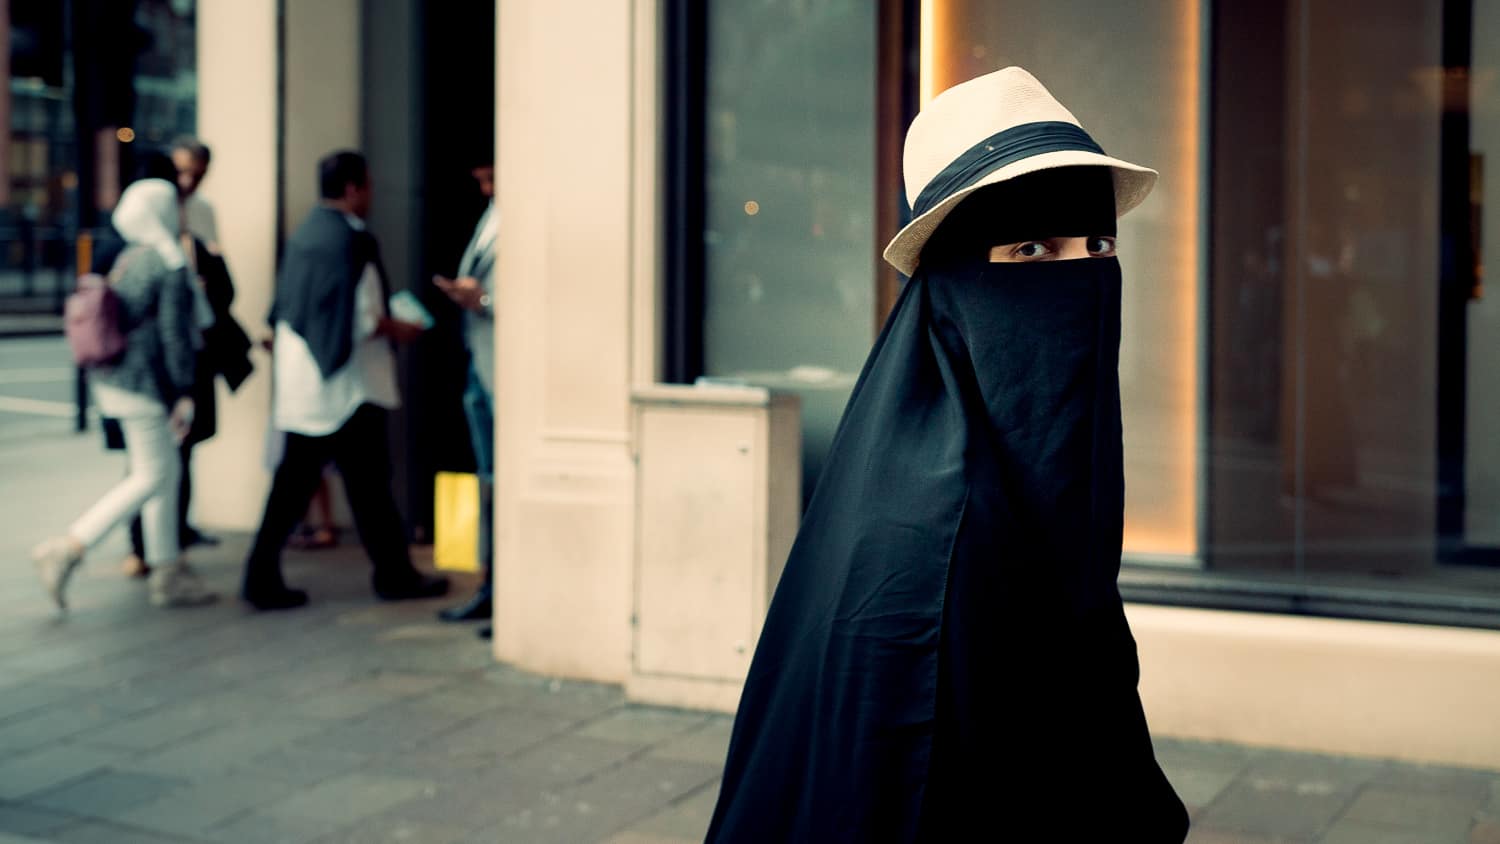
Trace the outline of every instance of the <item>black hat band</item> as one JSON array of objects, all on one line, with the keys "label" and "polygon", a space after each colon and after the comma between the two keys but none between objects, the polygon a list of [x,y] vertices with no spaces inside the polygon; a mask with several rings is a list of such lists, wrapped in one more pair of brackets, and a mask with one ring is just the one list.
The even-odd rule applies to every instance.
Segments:
[{"label": "black hat band", "polygon": [[1079,126],[1061,121],[1027,123],[1001,131],[971,147],[931,179],[912,204],[912,216],[917,217],[927,212],[950,196],[970,186],[995,170],[1026,158],[1055,151],[1084,151],[1104,155],[1103,149]]}]

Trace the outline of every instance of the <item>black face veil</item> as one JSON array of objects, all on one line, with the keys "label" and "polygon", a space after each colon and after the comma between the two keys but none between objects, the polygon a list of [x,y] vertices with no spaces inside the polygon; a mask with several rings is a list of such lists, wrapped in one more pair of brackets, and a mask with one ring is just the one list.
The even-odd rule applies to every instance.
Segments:
[{"label": "black face veil", "polygon": [[[742,697],[709,842],[962,841],[961,830],[994,829],[989,840],[1050,841],[1061,828],[1079,840],[1182,841],[1187,815],[1156,763],[1136,689],[1138,663],[1116,586],[1121,546],[1123,495],[1118,360],[1121,276],[1114,258],[1011,264],[987,262],[990,246],[1043,237],[1114,234],[1113,192],[1104,168],[1067,168],[1020,178],[971,194],[935,233],[878,340],[850,400],[769,612]],[[1080,787],[1088,789],[1088,817],[1075,811]]]}]

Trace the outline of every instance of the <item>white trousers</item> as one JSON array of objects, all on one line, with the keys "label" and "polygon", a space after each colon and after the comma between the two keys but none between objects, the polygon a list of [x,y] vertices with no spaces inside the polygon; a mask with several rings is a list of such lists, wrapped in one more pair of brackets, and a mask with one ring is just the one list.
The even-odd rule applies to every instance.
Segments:
[{"label": "white trousers", "polygon": [[139,512],[142,519],[144,546],[148,565],[172,563],[180,556],[177,503],[181,465],[177,442],[170,429],[166,408],[152,398],[96,387],[94,396],[103,413],[118,418],[123,432],[129,466],[128,475],[74,522],[68,533],[71,538],[86,548],[96,545],[112,528],[131,519]]}]

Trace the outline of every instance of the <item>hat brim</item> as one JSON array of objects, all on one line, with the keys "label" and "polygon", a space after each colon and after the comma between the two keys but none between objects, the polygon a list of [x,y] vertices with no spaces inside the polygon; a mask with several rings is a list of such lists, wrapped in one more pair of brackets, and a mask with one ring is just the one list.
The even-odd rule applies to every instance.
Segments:
[{"label": "hat brim", "polygon": [[981,188],[1041,170],[1075,166],[1105,166],[1111,168],[1115,192],[1116,216],[1121,216],[1141,203],[1150,192],[1159,176],[1155,170],[1097,153],[1079,150],[1063,150],[1033,156],[996,169],[972,185],[955,193],[902,228],[883,251],[883,258],[903,274],[910,275],[917,269],[922,249],[941,223],[964,198]]}]

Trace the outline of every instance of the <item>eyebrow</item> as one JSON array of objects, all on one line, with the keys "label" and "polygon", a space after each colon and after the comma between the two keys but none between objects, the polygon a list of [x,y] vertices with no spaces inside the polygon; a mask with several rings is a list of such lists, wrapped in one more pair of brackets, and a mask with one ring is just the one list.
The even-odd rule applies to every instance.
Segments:
[{"label": "eyebrow", "polygon": [[993,244],[992,248],[1039,242],[1053,241],[1077,237],[1086,239],[1103,238],[1118,240],[1120,236],[1113,234],[1092,234],[1090,235],[1059,235],[1038,237]]}]

